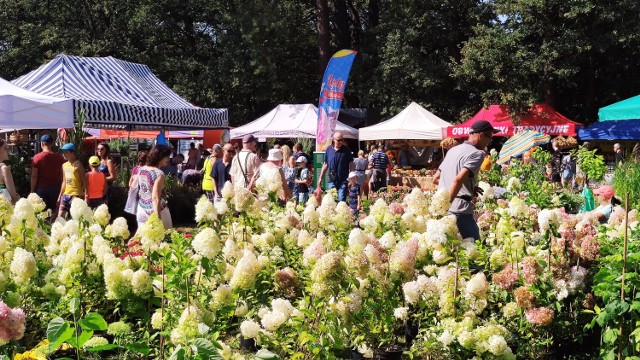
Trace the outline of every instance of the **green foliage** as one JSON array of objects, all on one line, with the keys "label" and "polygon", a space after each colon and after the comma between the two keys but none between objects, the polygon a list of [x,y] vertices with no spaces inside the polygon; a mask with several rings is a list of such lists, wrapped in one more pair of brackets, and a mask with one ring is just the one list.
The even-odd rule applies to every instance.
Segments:
[{"label": "green foliage", "polygon": [[613,180],[613,186],[618,196],[624,198],[625,194],[629,193],[629,207],[635,209],[640,209],[640,163],[633,161],[623,162],[622,166],[616,167]]},{"label": "green foliage", "polygon": [[588,180],[601,181],[606,171],[606,165],[604,161],[604,157],[601,155],[596,155],[597,149],[591,150],[586,149],[583,145],[574,150],[573,153],[577,158],[577,164],[581,171],[584,173]]}]

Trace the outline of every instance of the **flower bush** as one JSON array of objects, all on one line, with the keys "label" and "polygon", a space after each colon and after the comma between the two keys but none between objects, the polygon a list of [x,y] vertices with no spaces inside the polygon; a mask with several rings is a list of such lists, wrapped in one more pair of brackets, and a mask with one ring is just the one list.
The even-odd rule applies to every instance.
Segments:
[{"label": "flower bush", "polygon": [[[42,349],[42,339],[48,339],[45,354],[110,351],[129,358],[141,357],[208,358],[214,354],[226,359],[251,358],[256,351],[284,359],[349,357],[349,351],[370,358],[401,351],[418,358],[490,359],[543,358],[554,352],[571,353],[568,344],[577,344],[593,333],[583,330],[586,325],[617,329],[612,315],[618,308],[595,307],[597,302],[610,302],[616,289],[601,284],[617,274],[613,269],[602,275],[601,252],[613,253],[611,241],[623,232],[624,210],[616,209],[607,227],[600,227],[592,216],[567,214],[562,208],[541,208],[522,199],[518,193],[521,185],[514,179],[505,198],[496,197],[486,183],[478,217],[482,240],[463,239],[458,232],[455,217],[447,214],[450,199],[446,191],[427,193],[415,188],[402,199],[376,200],[355,226],[346,204],[336,202],[334,193],[310,199],[304,207],[288,203],[282,207],[272,196],[256,196],[249,191],[226,184],[220,202],[213,205],[203,196],[195,207],[198,228],[191,234],[165,230],[155,214],[132,237],[123,218],[111,219],[105,206],[92,211],[80,200],[72,202],[71,220],[46,224],[37,198],[32,197],[13,206],[0,200],[0,341],[3,353],[16,354]],[[72,330],[82,339],[49,337],[51,327]],[[86,320],[99,316],[104,322]],[[590,287],[595,273],[597,286]]]}]

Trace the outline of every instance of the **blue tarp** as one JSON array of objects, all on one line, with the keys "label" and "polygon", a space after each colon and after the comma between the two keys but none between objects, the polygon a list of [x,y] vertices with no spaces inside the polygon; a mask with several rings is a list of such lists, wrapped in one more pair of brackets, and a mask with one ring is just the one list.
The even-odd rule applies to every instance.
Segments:
[{"label": "blue tarp", "polygon": [[193,105],[174,92],[152,73],[146,65],[133,63],[109,57],[98,58],[71,56],[61,54],[48,63],[29,73],[12,81],[13,84],[40,94],[70,99],[74,100],[76,114],[84,110],[86,124],[92,127],[124,129],[181,129],[228,128],[228,110],[224,109],[201,108]]},{"label": "blue tarp", "polygon": [[640,120],[619,120],[617,121],[605,121],[596,123],[585,128],[579,129],[578,136],[580,140],[640,140]]}]

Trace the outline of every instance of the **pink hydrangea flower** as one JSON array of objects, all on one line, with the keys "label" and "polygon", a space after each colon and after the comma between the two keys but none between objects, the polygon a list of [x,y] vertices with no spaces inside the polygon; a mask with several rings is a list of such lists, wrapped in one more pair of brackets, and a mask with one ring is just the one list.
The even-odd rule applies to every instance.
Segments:
[{"label": "pink hydrangea flower", "polygon": [[0,300],[0,344],[9,342],[11,340],[19,340],[24,336],[25,326],[25,319],[26,317],[22,309],[17,308],[13,309]]},{"label": "pink hydrangea flower", "polygon": [[493,275],[492,279],[493,283],[504,290],[510,290],[519,279],[519,277],[512,264],[508,264],[503,270]]},{"label": "pink hydrangea flower", "polygon": [[399,203],[394,202],[389,205],[389,208],[392,214],[395,215],[400,215],[404,214],[405,210],[403,206]]},{"label": "pink hydrangea flower", "polygon": [[526,310],[525,315],[527,320],[532,324],[538,326],[545,326],[549,325],[552,321],[554,317],[554,311],[548,308],[544,307],[540,307],[536,308]]}]

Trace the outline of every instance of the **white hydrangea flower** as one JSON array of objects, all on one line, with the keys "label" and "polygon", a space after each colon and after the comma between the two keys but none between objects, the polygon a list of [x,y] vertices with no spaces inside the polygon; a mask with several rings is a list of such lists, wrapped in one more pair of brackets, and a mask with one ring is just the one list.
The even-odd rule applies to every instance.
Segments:
[{"label": "white hydrangea flower", "polygon": [[138,229],[138,233],[140,237],[141,244],[144,250],[149,253],[157,250],[160,244],[164,238],[165,229],[163,223],[160,219],[156,213],[153,213],[143,225]]},{"label": "white hydrangea flower", "polygon": [[38,221],[35,215],[35,210],[32,205],[26,198],[20,198],[16,203],[13,209],[13,213],[11,219],[11,225],[18,226],[24,223],[26,228],[35,229],[38,225]]},{"label": "white hydrangea flower", "polygon": [[233,184],[229,181],[227,181],[224,185],[221,192],[221,196],[226,200],[230,200],[234,198],[235,194]]},{"label": "white hydrangea flower", "polygon": [[89,222],[93,222],[93,213],[90,208],[85,201],[77,197],[72,200],[70,211],[71,216],[74,220],[79,221],[83,220]]},{"label": "white hydrangea flower", "polygon": [[35,213],[39,213],[45,210],[46,206],[45,202],[35,193],[32,193],[28,195],[27,199],[32,206]]},{"label": "white hydrangea flower", "polygon": [[538,222],[540,230],[543,233],[549,230],[551,224],[555,225],[556,227],[560,224],[561,217],[557,210],[544,209],[539,212],[538,217]]},{"label": "white hydrangea flower", "polygon": [[217,214],[218,214],[222,215],[227,213],[229,209],[229,208],[226,201],[219,201],[214,204],[214,206]]},{"label": "white hydrangea flower", "polygon": [[151,321],[152,328],[157,330],[161,330],[163,325],[163,319],[161,311],[159,310],[160,309],[156,310],[152,316]]},{"label": "white hydrangea flower", "polygon": [[467,282],[466,290],[466,296],[471,297],[471,296],[481,298],[485,298],[488,288],[489,284],[484,273],[481,272],[476,274]]},{"label": "white hydrangea flower", "polygon": [[502,356],[506,351],[508,347],[507,343],[503,336],[499,335],[493,335],[488,338],[489,345],[489,352],[496,356]]},{"label": "white hydrangea flower", "polygon": [[399,320],[402,321],[406,321],[408,318],[409,313],[408,312],[408,307],[401,307],[394,309],[394,317]]},{"label": "white hydrangea flower", "polygon": [[128,239],[130,235],[127,222],[125,218],[119,217],[114,220],[112,224],[106,226],[105,231],[105,235],[110,238]]},{"label": "white hydrangea flower", "polygon": [[200,255],[209,259],[214,259],[220,251],[221,244],[219,239],[217,235],[213,229],[206,227],[199,232],[194,238],[192,242],[192,246],[195,252]]},{"label": "white hydrangea flower", "polygon": [[145,270],[141,269],[134,272],[132,276],[132,289],[135,295],[144,297],[148,296],[151,292],[153,288],[153,283],[150,274]]},{"label": "white hydrangea flower", "polygon": [[212,204],[204,194],[199,200],[196,205],[195,210],[195,220],[198,224],[204,221],[212,222],[217,220],[217,212],[215,207],[213,203]]},{"label": "white hydrangea flower", "polygon": [[438,337],[438,341],[439,341],[445,346],[449,346],[455,339],[455,338],[452,333],[448,330],[446,330]]},{"label": "white hydrangea flower", "polygon": [[256,321],[249,320],[245,320],[241,323],[240,327],[240,331],[242,335],[245,339],[252,339],[257,338],[261,331],[260,323],[259,325]]},{"label": "white hydrangea flower", "polygon": [[520,181],[518,178],[512,177],[508,180],[507,191],[512,192],[517,191],[520,189],[521,185]]},{"label": "white hydrangea flower", "polygon": [[13,253],[13,259],[10,265],[10,271],[14,282],[19,285],[26,283],[32,277],[37,273],[36,261],[32,253],[20,247],[16,247]]},{"label": "white hydrangea flower", "polygon": [[110,221],[111,217],[108,206],[106,204],[102,204],[97,208],[95,210],[93,216],[95,220],[99,225],[104,226],[108,225]]},{"label": "white hydrangea flower", "polygon": [[252,251],[245,249],[243,256],[239,261],[233,272],[233,274],[229,282],[232,288],[248,290],[254,286],[257,274],[261,271],[262,267],[258,261],[257,257]]},{"label": "white hydrangea flower", "polygon": [[448,190],[444,188],[440,188],[433,195],[431,199],[431,203],[429,206],[429,212],[435,217],[439,217],[446,216],[450,206],[450,194]]}]

